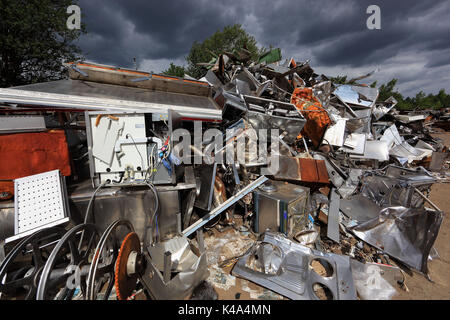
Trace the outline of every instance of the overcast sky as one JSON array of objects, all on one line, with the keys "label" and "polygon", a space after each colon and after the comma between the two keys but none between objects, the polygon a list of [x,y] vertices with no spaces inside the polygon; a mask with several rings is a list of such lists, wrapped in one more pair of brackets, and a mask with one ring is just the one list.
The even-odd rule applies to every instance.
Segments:
[{"label": "overcast sky", "polygon": [[[79,44],[88,60],[120,67],[133,67],[133,57],[136,57],[139,70],[159,72],[167,68],[170,62],[186,66],[185,58],[195,40],[200,41],[227,25],[238,23],[263,46],[273,45],[282,49],[283,58],[294,57],[297,61],[311,59],[310,64],[317,73],[331,76],[342,75],[357,76],[379,68],[378,72],[364,81],[368,83],[377,80],[380,85],[395,77],[399,79],[397,88],[403,95],[414,95],[420,90],[433,94],[443,88],[450,93],[450,1],[442,0],[338,0],[244,0],[228,1],[198,0],[145,1],[133,0],[79,0],[83,20],[89,33],[80,37]],[[381,9],[381,30],[369,30],[366,26],[366,21],[369,16],[366,12],[367,6],[377,4]]]}]

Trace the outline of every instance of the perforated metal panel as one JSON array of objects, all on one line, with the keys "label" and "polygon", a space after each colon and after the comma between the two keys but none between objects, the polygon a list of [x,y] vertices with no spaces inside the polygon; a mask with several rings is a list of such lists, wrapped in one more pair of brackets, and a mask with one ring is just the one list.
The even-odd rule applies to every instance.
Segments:
[{"label": "perforated metal panel", "polygon": [[17,235],[26,233],[31,230],[35,231],[44,227],[61,223],[67,221],[66,204],[65,194],[63,182],[59,170],[51,171],[14,180],[15,188],[15,234]]}]

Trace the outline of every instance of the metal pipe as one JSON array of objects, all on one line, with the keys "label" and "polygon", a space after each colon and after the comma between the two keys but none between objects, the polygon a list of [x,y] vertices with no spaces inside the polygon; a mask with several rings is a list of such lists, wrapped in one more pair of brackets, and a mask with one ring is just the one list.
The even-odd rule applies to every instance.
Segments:
[{"label": "metal pipe", "polygon": [[176,212],[177,228],[177,234],[181,234],[182,228],[181,218],[181,214],[179,211],[177,214]]},{"label": "metal pipe", "polygon": [[261,176],[256,180],[251,183],[241,190],[235,195],[227,200],[204,216],[199,220],[184,230],[182,234],[187,237],[196,231],[218,215],[227,209],[246,195],[268,180],[267,176]]},{"label": "metal pipe", "polygon": [[414,186],[414,191],[415,191],[427,202],[436,210],[439,211],[443,211],[441,210],[430,200],[419,190],[415,187]]}]

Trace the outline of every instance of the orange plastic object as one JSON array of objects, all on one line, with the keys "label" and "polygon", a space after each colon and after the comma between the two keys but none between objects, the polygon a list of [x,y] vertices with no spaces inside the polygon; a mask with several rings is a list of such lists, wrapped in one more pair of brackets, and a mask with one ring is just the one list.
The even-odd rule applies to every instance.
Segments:
[{"label": "orange plastic object", "polygon": [[2,199],[11,198],[14,191],[14,179],[53,170],[59,169],[62,175],[67,176],[71,175],[69,152],[64,130],[52,130],[47,132],[7,134],[0,135],[0,195],[3,195]]},{"label": "orange plastic object", "polygon": [[[302,134],[310,138],[316,148],[318,147],[325,132],[328,126],[331,125],[331,121],[327,113],[323,108],[318,99],[314,96],[311,88],[296,88],[293,93],[291,99],[291,103],[295,105],[301,112],[307,121],[302,130]],[[302,138],[300,134],[298,138]]]}]

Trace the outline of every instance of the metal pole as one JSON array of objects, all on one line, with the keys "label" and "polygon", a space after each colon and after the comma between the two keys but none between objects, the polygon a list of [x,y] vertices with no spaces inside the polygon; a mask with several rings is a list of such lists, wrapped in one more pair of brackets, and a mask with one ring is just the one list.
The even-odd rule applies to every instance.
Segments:
[{"label": "metal pole", "polygon": [[202,229],[198,229],[200,230],[197,230],[197,238],[198,246],[200,253],[203,253],[205,251],[204,240],[203,230]]},{"label": "metal pole", "polygon": [[167,251],[166,251],[164,255],[164,262],[163,279],[165,283],[168,283],[170,281],[172,264],[171,257],[171,252]]},{"label": "metal pole", "polygon": [[219,206],[215,208],[209,213],[193,224],[184,230],[182,234],[187,237],[207,223],[214,218],[219,214],[227,209],[246,195],[268,180],[267,176],[262,176],[258,178],[258,179],[251,183],[241,190],[235,195],[224,202]]},{"label": "metal pole", "polygon": [[430,200],[419,190],[416,188],[414,188],[414,192],[415,191],[427,202],[436,210],[439,211],[443,211],[441,210]]}]

